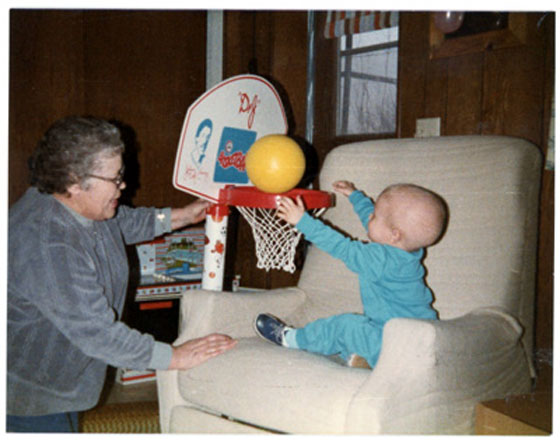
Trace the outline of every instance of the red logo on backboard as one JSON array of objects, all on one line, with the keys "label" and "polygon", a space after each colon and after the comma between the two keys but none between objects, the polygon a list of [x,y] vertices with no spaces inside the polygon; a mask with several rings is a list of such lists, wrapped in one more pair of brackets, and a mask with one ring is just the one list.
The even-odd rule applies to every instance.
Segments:
[{"label": "red logo on backboard", "polygon": [[224,169],[228,169],[226,168],[232,167],[241,172],[245,172],[245,154],[241,151],[236,151],[230,155],[226,155],[224,151],[221,151],[217,159],[220,165]]}]

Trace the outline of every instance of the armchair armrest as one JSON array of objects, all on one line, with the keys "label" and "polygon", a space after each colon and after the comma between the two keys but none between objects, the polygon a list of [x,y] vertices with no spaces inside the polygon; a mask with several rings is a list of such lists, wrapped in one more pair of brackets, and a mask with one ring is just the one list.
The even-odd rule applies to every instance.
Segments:
[{"label": "armchair armrest", "polygon": [[[226,334],[236,338],[256,335],[253,330],[253,320],[259,312],[272,312],[284,318],[304,302],[306,295],[301,289],[293,287],[259,292],[230,292],[195,290],[185,292],[181,297],[180,312],[179,336],[174,343],[180,344],[192,338],[200,337],[215,332]],[[170,431],[171,412],[175,406],[189,406],[188,402],[181,397],[177,380],[179,371],[168,371],[158,370],[157,377],[160,422],[162,432],[166,433]]]},{"label": "armchair armrest", "polygon": [[347,428],[348,432],[372,431],[372,421],[367,414],[373,410],[380,414],[374,419],[379,424],[373,427],[378,433],[405,432],[412,433],[457,433],[474,427],[474,407],[478,401],[504,397],[509,394],[527,392],[530,387],[530,368],[521,343],[522,328],[514,318],[497,308],[484,308],[451,320],[392,319],[386,324],[380,358],[369,379],[355,396],[349,411]]},{"label": "armchair armrest", "polygon": [[177,345],[189,339],[203,336],[215,332],[229,335],[235,338],[254,336],[253,323],[257,314],[261,312],[271,312],[281,317],[285,317],[294,311],[306,299],[306,294],[300,288],[290,287],[267,291],[247,292],[228,292],[197,290],[185,292],[182,297],[181,304],[179,330],[179,337],[176,341]]}]

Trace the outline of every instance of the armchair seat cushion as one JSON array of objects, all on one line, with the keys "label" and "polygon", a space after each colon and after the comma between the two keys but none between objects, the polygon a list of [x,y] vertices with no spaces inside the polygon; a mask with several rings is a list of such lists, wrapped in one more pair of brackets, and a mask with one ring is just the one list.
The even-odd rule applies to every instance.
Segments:
[{"label": "armchair seat cushion", "polygon": [[269,344],[258,338],[240,338],[238,345],[232,350],[196,368],[178,374],[178,385],[182,398],[210,410],[214,410],[236,419],[279,430],[297,433],[343,433],[349,406],[353,398],[371,374],[371,370],[349,368],[325,357],[297,350],[288,349]]}]

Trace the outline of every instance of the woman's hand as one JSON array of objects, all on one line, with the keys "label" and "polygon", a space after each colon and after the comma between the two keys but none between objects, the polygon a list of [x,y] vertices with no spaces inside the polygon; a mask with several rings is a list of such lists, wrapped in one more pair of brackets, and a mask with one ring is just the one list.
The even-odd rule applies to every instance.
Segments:
[{"label": "woman's hand", "polygon": [[185,226],[195,224],[205,219],[206,211],[213,204],[210,202],[202,199],[198,199],[182,208],[175,208],[171,210],[171,226],[172,230],[180,229]]},{"label": "woman's hand", "polygon": [[197,366],[212,358],[213,358],[233,348],[238,342],[227,335],[219,334],[211,334],[207,336],[191,340],[173,347],[173,353],[171,363],[168,369],[186,370]]}]

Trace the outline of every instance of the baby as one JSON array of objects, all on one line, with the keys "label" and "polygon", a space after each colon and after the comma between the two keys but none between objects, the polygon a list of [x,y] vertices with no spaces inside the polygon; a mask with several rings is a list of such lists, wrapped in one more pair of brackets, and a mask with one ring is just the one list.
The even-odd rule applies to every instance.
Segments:
[{"label": "baby", "polygon": [[255,320],[255,330],[260,337],[281,346],[301,349],[325,355],[340,355],[351,367],[365,360],[371,368],[377,363],[381,346],[383,329],[387,321],[395,317],[437,319],[437,314],[432,307],[433,295],[424,282],[425,270],[421,263],[425,248],[437,242],[443,233],[447,218],[447,207],[442,198],[428,190],[413,184],[397,184],[388,187],[380,194],[375,204],[349,181],[338,181],[333,184],[334,189],[348,198],[366,230],[370,242],[366,243],[348,238],[308,214],[300,197],[295,200],[285,197],[280,198],[278,205],[278,216],[296,227],[307,239],[321,249],[344,262],[348,268],[358,274],[363,314],[345,313],[314,321],[301,328],[292,328],[271,314],[260,314]]}]

